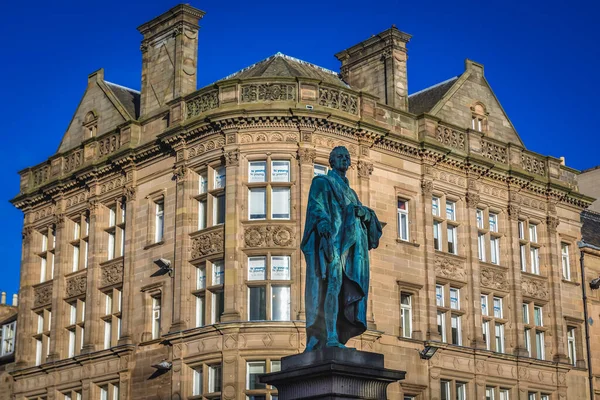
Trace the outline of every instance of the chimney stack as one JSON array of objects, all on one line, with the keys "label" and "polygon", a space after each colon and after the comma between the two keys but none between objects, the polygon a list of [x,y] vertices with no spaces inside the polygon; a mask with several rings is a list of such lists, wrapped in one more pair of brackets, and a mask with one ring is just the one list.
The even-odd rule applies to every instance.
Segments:
[{"label": "chimney stack", "polygon": [[6,304],[6,292],[1,292],[0,297],[0,304],[2,304],[2,305]]},{"label": "chimney stack", "polygon": [[18,294],[13,294],[12,301],[12,306],[18,306]]},{"label": "chimney stack", "polygon": [[379,97],[381,102],[398,109],[406,111],[408,107],[407,63],[407,43],[411,40],[411,35],[401,32],[394,25],[389,29],[334,55],[342,63],[341,70],[342,79],[354,89],[365,91]]},{"label": "chimney stack", "polygon": [[164,107],[167,102],[195,91],[197,83],[197,60],[199,21],[205,13],[187,4],[180,4],[150,21],[137,28],[143,36],[141,47],[142,55],[141,112],[142,118]]}]

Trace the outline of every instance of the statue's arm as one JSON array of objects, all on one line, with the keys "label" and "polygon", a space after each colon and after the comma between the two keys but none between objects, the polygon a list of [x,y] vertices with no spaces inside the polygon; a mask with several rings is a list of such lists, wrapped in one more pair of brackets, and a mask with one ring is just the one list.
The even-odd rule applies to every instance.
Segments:
[{"label": "statue's arm", "polygon": [[332,233],[331,220],[329,209],[331,196],[330,195],[331,187],[325,178],[319,177],[313,180],[310,190],[307,213],[313,217],[313,220],[319,236],[328,236]]}]

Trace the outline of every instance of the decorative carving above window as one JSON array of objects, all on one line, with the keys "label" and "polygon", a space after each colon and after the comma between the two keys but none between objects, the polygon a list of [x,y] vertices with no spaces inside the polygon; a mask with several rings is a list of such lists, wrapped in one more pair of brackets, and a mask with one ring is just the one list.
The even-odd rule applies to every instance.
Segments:
[{"label": "decorative carving above window", "polygon": [[437,141],[447,146],[463,151],[465,150],[465,134],[447,127],[438,125],[436,132],[436,137]]},{"label": "decorative carving above window", "polygon": [[546,170],[545,161],[537,159],[533,157],[526,154],[521,154],[521,164],[522,168],[531,173],[537,174],[542,176],[546,176]]},{"label": "decorative carving above window", "polygon": [[197,97],[186,102],[187,118],[191,118],[197,116],[206,111],[217,108],[219,105],[219,94],[218,90],[214,90],[203,94]]},{"label": "decorative carving above window", "polygon": [[542,279],[538,279],[530,278],[523,277],[522,284],[522,291],[525,296],[527,296],[546,300],[548,297],[548,286],[546,281]]},{"label": "decorative carving above window", "polygon": [[194,259],[224,252],[224,235],[223,226],[218,226],[217,229],[208,232],[202,231],[202,233],[196,236],[192,237],[191,255],[191,259]]},{"label": "decorative carving above window", "polygon": [[292,227],[283,225],[262,225],[258,226],[250,226],[245,229],[244,238],[246,247],[252,248],[261,247],[291,247],[295,245],[295,235]]},{"label": "decorative carving above window", "polygon": [[326,107],[336,109],[353,114],[358,114],[358,97],[344,92],[337,89],[319,87],[319,96],[318,105]]},{"label": "decorative carving above window", "polygon": [[508,280],[508,275],[506,271],[499,270],[490,268],[482,268],[480,273],[481,285],[488,288],[507,291],[509,289]]},{"label": "decorative carving above window", "polygon": [[481,152],[483,157],[490,159],[494,161],[503,163],[507,163],[507,156],[508,152],[506,147],[481,138]]},{"label": "decorative carving above window", "polygon": [[461,281],[466,281],[466,272],[463,264],[457,260],[452,259],[448,257],[436,256],[434,264],[435,268],[436,275],[450,279]]},{"label": "decorative carving above window", "polygon": [[47,305],[51,303],[52,299],[52,281],[50,281],[44,285],[36,287],[34,293],[34,307],[39,307]]},{"label": "decorative carving above window", "polygon": [[274,101],[291,101],[296,99],[296,85],[290,84],[251,84],[242,86],[241,97],[241,102],[251,102]]},{"label": "decorative carving above window", "polygon": [[83,274],[73,277],[69,278],[66,283],[66,297],[68,298],[80,295],[86,293],[87,285],[87,275]]},{"label": "decorative carving above window", "polygon": [[100,287],[104,287],[113,285],[122,282],[123,278],[123,259],[121,258],[102,266],[101,273],[101,278]]}]

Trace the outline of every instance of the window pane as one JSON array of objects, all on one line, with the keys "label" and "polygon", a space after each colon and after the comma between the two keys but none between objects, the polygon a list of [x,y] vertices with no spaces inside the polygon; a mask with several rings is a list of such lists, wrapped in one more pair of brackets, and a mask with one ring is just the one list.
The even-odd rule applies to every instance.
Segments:
[{"label": "window pane", "polygon": [[455,209],[455,204],[456,203],[447,201],[446,204],[446,218],[449,220],[455,221],[456,220]]},{"label": "window pane", "polygon": [[217,365],[213,366],[209,366],[209,392],[211,393],[216,392],[220,392],[221,390],[221,365]]},{"label": "window pane", "polygon": [[436,197],[433,197],[432,200],[432,214],[435,216],[440,216],[439,203],[440,205],[440,199]]},{"label": "window pane", "polygon": [[500,239],[495,237],[490,238],[491,256],[491,262],[494,264],[499,264],[499,243]]},{"label": "window pane", "polygon": [[250,188],[249,191],[249,202],[250,200],[249,209],[249,219],[266,219],[266,188]]},{"label": "window pane", "polygon": [[266,280],[266,257],[248,257],[248,280]]},{"label": "window pane", "polygon": [[402,240],[408,240],[408,202],[403,200],[398,200],[398,237]]},{"label": "window pane", "polygon": [[441,312],[437,312],[437,317],[438,333],[440,334],[442,342],[446,342],[446,336],[445,317],[445,313]]},{"label": "window pane", "polygon": [[216,292],[212,294],[212,315],[213,323],[218,323],[221,321],[221,317],[224,311],[224,292]]},{"label": "window pane", "polygon": [[489,350],[490,350],[490,340],[489,321],[485,321],[482,323],[482,327],[483,339],[486,344],[486,349]]},{"label": "window pane", "polygon": [[213,223],[215,225],[223,224],[225,221],[225,197],[224,193],[219,195],[215,196],[214,200]]},{"label": "window pane", "polygon": [[281,188],[272,188],[272,202],[271,206],[272,210],[272,218],[277,219],[290,219],[290,187],[283,187]]},{"label": "window pane", "polygon": [[484,233],[479,233],[478,236],[478,259],[485,262],[486,260],[485,236],[485,234]]},{"label": "window pane", "polygon": [[248,182],[266,182],[266,161],[257,161],[255,162],[249,162],[249,173]]},{"label": "window pane", "polygon": [[447,229],[448,241],[448,252],[453,254],[457,254],[456,232],[457,228],[454,226],[450,226],[450,224]]},{"label": "window pane", "polygon": [[204,317],[205,315],[205,301],[204,296],[198,296],[196,299],[196,327],[200,327],[205,325]]},{"label": "window pane", "polygon": [[498,318],[502,318],[503,316],[503,310],[502,303],[502,299],[497,297],[494,297],[493,299],[494,313],[494,317]]},{"label": "window pane", "polygon": [[531,357],[531,340],[530,329],[525,329],[524,331],[524,335],[525,347],[528,353],[528,356]]},{"label": "window pane", "polygon": [[434,248],[437,250],[442,250],[441,235],[441,223],[437,221],[434,221],[433,225],[434,241]]},{"label": "window pane", "polygon": [[482,315],[486,316],[490,315],[488,313],[488,296],[486,295],[481,295],[481,303]]},{"label": "window pane", "polygon": [[442,285],[436,285],[436,305],[442,307],[444,306],[444,289]]},{"label": "window pane", "polygon": [[266,389],[266,385],[262,383],[257,382],[257,377],[262,374],[266,373],[266,364],[263,360],[258,362],[247,362],[247,375],[246,390]]},{"label": "window pane", "polygon": [[461,325],[460,316],[452,315],[451,318],[452,339],[452,343],[458,345],[462,345]]},{"label": "window pane", "polygon": [[315,164],[314,167],[314,176],[322,175],[326,175],[328,171],[328,167],[323,165],[317,164]]},{"label": "window pane", "polygon": [[198,266],[196,272],[197,272],[196,283],[196,289],[198,290],[205,289],[206,287],[206,269],[204,264],[200,266]]},{"label": "window pane", "polygon": [[262,320],[266,320],[266,290],[264,286],[258,287],[249,287],[249,320],[252,321]]},{"label": "window pane", "polygon": [[499,215],[490,213],[489,215],[489,219],[490,231],[494,232],[498,232],[498,216]]},{"label": "window pane", "polygon": [[214,170],[214,189],[224,188],[226,184],[226,169],[225,167],[221,167]]},{"label": "window pane", "polygon": [[456,399],[459,400],[466,400],[466,384],[462,383],[456,383]]},{"label": "window pane", "polygon": [[287,321],[291,320],[290,301],[290,286],[272,286],[272,302],[271,306],[272,314],[272,320],[281,321]]},{"label": "window pane", "polygon": [[519,239],[524,240],[525,238],[525,232],[524,225],[524,221],[518,221],[518,229]]},{"label": "window pane", "polygon": [[273,161],[271,167],[271,182],[290,182],[290,161]]},{"label": "window pane", "polygon": [[484,211],[480,209],[477,209],[476,212],[477,227],[480,229],[483,229],[484,227],[483,218],[484,220]]},{"label": "window pane", "polygon": [[222,285],[224,282],[224,264],[222,260],[218,260],[220,261],[213,261],[212,268],[213,270],[212,285]]},{"label": "window pane", "polygon": [[446,381],[440,381],[440,387],[441,395],[440,399],[443,400],[451,400],[450,397],[450,382]]},{"label": "window pane", "polygon": [[206,172],[205,172],[199,175],[199,194],[203,194],[207,192],[208,190],[208,182],[206,174]]},{"label": "window pane", "polygon": [[207,226],[207,204],[206,200],[200,200],[198,204],[199,204],[198,211],[198,230],[205,229]]},{"label": "window pane", "polygon": [[454,288],[450,288],[450,308],[454,309],[458,309],[460,308],[459,301],[459,289]]},{"label": "window pane", "polygon": [[203,378],[202,367],[199,367],[193,370],[193,384],[192,395],[194,396],[201,395],[203,392]]},{"label": "window pane", "polygon": [[544,359],[544,332],[537,331],[536,334],[536,357],[539,359]]},{"label": "window pane", "polygon": [[522,305],[523,323],[528,324],[529,324],[529,307],[527,303],[523,303]]},{"label": "window pane", "polygon": [[271,256],[271,280],[290,280],[290,256]]},{"label": "window pane", "polygon": [[536,326],[543,326],[543,319],[542,312],[542,308],[538,306],[534,306],[534,322]]}]

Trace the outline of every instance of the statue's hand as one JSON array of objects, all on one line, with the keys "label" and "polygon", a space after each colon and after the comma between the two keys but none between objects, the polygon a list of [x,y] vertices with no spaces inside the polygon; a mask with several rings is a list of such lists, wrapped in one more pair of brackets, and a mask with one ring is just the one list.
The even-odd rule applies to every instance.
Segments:
[{"label": "statue's hand", "polygon": [[317,225],[317,229],[320,237],[328,239],[331,237],[331,230],[330,225],[328,221],[323,220]]}]

